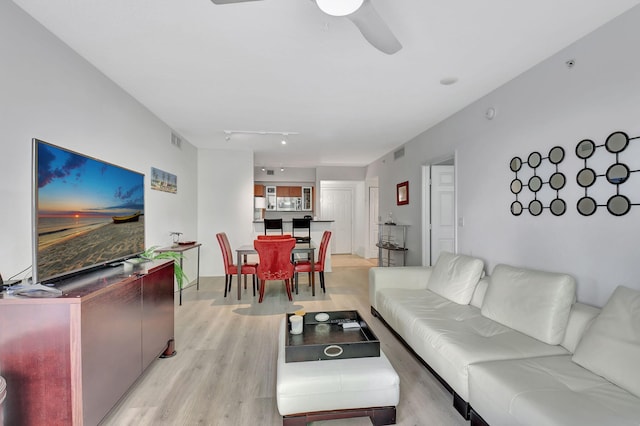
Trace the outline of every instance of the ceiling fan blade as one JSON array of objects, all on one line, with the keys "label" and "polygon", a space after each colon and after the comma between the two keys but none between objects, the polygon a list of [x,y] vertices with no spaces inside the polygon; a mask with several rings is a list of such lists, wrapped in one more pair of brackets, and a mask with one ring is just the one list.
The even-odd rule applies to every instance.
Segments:
[{"label": "ceiling fan blade", "polygon": [[238,3],[252,1],[261,1],[259,0],[210,0],[215,4],[220,5],[227,4]]},{"label": "ceiling fan blade", "polygon": [[389,55],[396,53],[403,48],[401,44],[377,12],[369,0],[364,0],[362,6],[355,12],[346,16],[355,24],[367,41],[377,49]]}]

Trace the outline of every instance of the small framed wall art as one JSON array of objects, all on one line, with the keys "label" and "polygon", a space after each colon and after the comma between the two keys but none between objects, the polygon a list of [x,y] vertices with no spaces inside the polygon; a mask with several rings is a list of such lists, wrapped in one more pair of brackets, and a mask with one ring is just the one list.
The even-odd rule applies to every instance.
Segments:
[{"label": "small framed wall art", "polygon": [[410,182],[407,181],[397,184],[397,205],[404,205],[409,204],[409,183]]},{"label": "small framed wall art", "polygon": [[159,169],[151,167],[151,189],[176,194],[177,192],[177,176]]}]

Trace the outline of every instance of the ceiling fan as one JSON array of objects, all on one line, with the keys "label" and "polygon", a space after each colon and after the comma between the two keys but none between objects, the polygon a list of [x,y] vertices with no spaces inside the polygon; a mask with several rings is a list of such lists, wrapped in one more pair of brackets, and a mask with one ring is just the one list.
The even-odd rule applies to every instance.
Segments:
[{"label": "ceiling fan", "polygon": [[[375,9],[370,0],[313,0],[322,11],[329,15],[339,17],[345,17],[353,22],[368,42],[377,49],[387,54],[394,54],[403,47]],[[254,1],[262,1],[260,0],[210,0],[217,5]]]}]

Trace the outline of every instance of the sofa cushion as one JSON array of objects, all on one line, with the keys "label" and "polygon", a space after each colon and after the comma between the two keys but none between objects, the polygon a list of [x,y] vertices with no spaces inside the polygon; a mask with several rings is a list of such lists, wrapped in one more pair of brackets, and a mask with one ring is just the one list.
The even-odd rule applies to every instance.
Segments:
[{"label": "sofa cushion", "polygon": [[563,347],[549,345],[482,316],[479,309],[473,306],[457,304],[428,290],[410,290],[399,288],[386,288],[378,291],[377,298],[379,304],[378,311],[393,330],[400,335],[423,360],[441,376],[462,399],[468,399],[468,389],[467,366],[472,363],[487,360],[521,358],[549,355],[569,354]]},{"label": "sofa cushion", "polygon": [[575,362],[608,380],[640,398],[640,368],[638,364],[640,357],[640,292],[620,285],[614,292],[600,314],[586,332],[577,347],[573,358]]},{"label": "sofa cushion", "polygon": [[571,307],[575,301],[576,287],[575,280],[568,275],[564,274],[530,270],[506,265],[498,265],[494,268],[481,311],[482,315],[551,345],[556,345],[561,343],[564,336]]},{"label": "sofa cushion", "polygon": [[469,304],[479,309],[481,309],[486,292],[489,282],[489,277],[482,277],[479,281],[474,291],[473,296]]},{"label": "sofa cushion", "polygon": [[564,338],[561,344],[562,346],[572,353],[574,353],[578,344],[585,332],[600,313],[601,309],[577,302],[573,304],[567,325]]},{"label": "sofa cushion", "polygon": [[592,426],[612,425],[621,426],[637,426],[640,415],[640,400],[628,392],[574,363],[569,356],[549,356],[533,358],[478,363],[469,366],[469,402],[475,411],[491,426],[504,425],[523,425],[565,426],[569,425]]},{"label": "sofa cushion", "polygon": [[447,252],[442,252],[435,264],[428,282],[427,288],[433,292],[456,303],[466,305],[470,302],[477,284],[482,275],[483,269],[483,262],[479,259],[463,255],[457,255]]}]

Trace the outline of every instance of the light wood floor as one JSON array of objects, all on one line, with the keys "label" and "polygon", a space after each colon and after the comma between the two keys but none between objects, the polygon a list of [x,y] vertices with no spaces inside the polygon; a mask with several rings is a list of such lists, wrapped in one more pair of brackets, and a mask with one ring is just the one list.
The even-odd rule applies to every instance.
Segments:
[{"label": "light wood floor", "polygon": [[[143,425],[282,425],[275,401],[275,373],[278,325],[285,313],[303,309],[308,312],[357,309],[380,339],[382,348],[400,376],[400,402],[397,408],[397,425],[469,425],[452,407],[452,397],[440,384],[397,340],[378,319],[371,317],[368,299],[368,265],[360,258],[341,255],[334,263],[333,272],[325,274],[327,293],[317,292],[313,298],[305,277],[301,278],[300,293],[289,303],[282,282],[268,282],[264,301],[260,305],[252,295],[250,281],[241,301],[236,300],[235,279],[231,297],[223,298],[224,277],[201,278],[199,291],[193,286],[183,291],[183,306],[178,306],[176,296],[175,331],[177,355],[172,358],[156,360],[102,422],[103,426]],[[368,418],[314,422],[313,426],[372,425]]]}]

